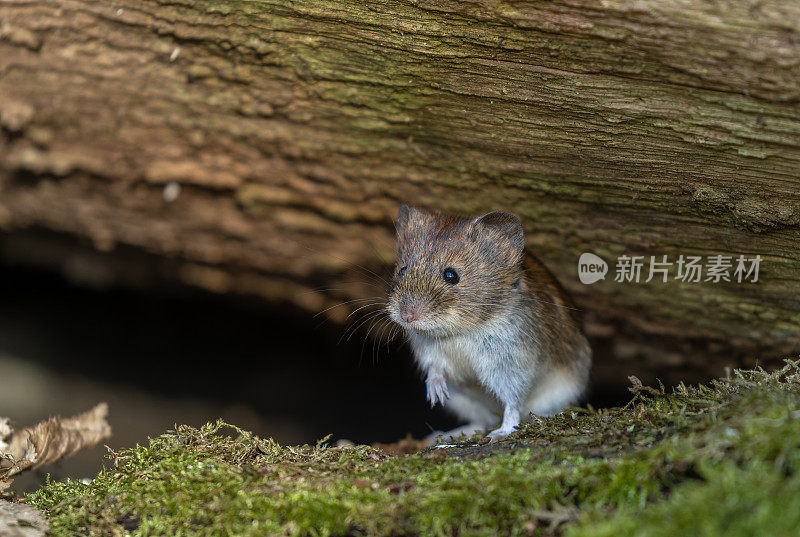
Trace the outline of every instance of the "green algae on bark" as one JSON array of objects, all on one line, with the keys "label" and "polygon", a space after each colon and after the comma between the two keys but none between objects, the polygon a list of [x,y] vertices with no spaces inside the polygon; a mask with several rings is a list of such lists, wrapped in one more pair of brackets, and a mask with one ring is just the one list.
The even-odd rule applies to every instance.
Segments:
[{"label": "green algae on bark", "polygon": [[25,500],[48,514],[54,536],[81,535],[362,535],[669,535],[689,532],[699,535],[791,535],[800,522],[800,364],[797,360],[777,372],[741,371],[703,387],[679,386],[670,393],[633,382],[634,399],[625,407],[599,410],[575,408],[553,418],[535,419],[511,438],[489,445],[473,441],[405,456],[394,456],[372,447],[284,446],[218,422],[198,429],[183,426],[137,447],[111,455],[110,464],[87,485],[77,481],[51,482]]}]

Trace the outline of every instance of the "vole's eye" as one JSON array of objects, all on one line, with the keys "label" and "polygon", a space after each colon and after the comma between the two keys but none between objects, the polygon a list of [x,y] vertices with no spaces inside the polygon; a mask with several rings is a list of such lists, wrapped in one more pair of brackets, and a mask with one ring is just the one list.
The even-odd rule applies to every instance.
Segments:
[{"label": "vole's eye", "polygon": [[444,269],[443,273],[443,277],[444,281],[450,284],[454,285],[458,283],[460,279],[459,275],[455,269],[449,267]]},{"label": "vole's eye", "polygon": [[402,276],[406,273],[407,269],[407,266],[403,266],[399,271],[399,275]]}]

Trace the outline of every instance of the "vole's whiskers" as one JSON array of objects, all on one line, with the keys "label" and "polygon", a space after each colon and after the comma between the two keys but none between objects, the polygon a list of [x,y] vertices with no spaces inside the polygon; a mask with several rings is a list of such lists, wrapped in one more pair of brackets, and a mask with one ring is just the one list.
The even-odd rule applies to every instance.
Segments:
[{"label": "vole's whiskers", "polygon": [[[353,294],[359,286],[369,286],[381,295],[346,300],[330,305],[315,314],[315,318],[339,307],[354,308],[344,319],[345,327],[337,344],[350,340],[354,334],[366,328],[362,345],[362,356],[367,339],[373,338],[373,359],[379,350],[382,342],[386,339],[387,347],[400,329],[389,317],[387,295],[392,285],[392,276],[367,267],[338,255],[311,247],[292,239],[287,239],[307,251],[326,256],[344,262],[351,268],[356,268],[364,280],[352,281],[337,281],[333,287],[322,287],[302,291],[300,295],[316,293],[329,294]],[[372,252],[383,268],[390,266],[394,263],[387,259],[369,239],[365,238],[363,242]],[[317,327],[321,326],[330,320],[330,316],[326,316]]]},{"label": "vole's whiskers", "polygon": [[[351,316],[355,314],[361,310],[369,307],[385,305],[386,303],[382,301],[377,301],[379,302],[373,302],[369,304],[364,305],[356,309],[348,315],[344,320],[348,320]],[[380,308],[376,311],[384,311],[384,309]]]},{"label": "vole's whiskers", "polygon": [[376,296],[374,297],[369,297],[349,300],[338,303],[328,307],[315,314],[314,317],[315,318],[324,313],[337,307],[343,306],[349,304],[356,303],[373,300],[379,300],[384,297]]},{"label": "vole's whiskers", "polygon": [[[373,338],[372,349],[373,364],[377,363],[377,352],[375,352],[380,350],[381,336],[385,330],[389,323],[391,323],[391,319],[387,317],[378,321],[372,325],[365,336],[365,342],[369,337],[371,330],[377,326],[376,332]],[[362,354],[363,352],[364,345],[362,342]]]},{"label": "vole's whiskers", "polygon": [[[351,292],[354,290],[343,287],[333,288],[335,287],[321,287],[319,288],[310,289],[299,293],[299,296],[315,293],[338,292]],[[337,283],[341,285],[354,284],[366,285],[377,289],[385,293],[388,290],[383,286],[361,280],[359,281],[342,281]]]},{"label": "vole's whiskers", "polygon": [[[390,348],[389,344],[393,341],[397,325],[389,320],[390,322],[386,323],[379,336],[379,345],[382,339],[384,344],[388,355]],[[388,331],[388,335],[384,341],[383,336],[387,329]]]},{"label": "vole's whiskers", "polygon": [[358,329],[368,322],[372,320],[376,317],[386,313],[382,310],[375,310],[377,311],[368,312],[364,314],[362,318],[357,321],[347,329],[345,331],[339,341],[339,344],[343,340],[349,341]]},{"label": "vole's whiskers", "polygon": [[326,255],[343,262],[348,263],[368,273],[369,277],[375,277],[388,287],[391,287],[391,283],[377,273],[370,269],[364,266],[359,264],[340,257],[335,255],[328,252],[322,252],[313,248],[307,246],[303,244],[296,241],[292,241],[294,242],[303,248],[316,253]]}]

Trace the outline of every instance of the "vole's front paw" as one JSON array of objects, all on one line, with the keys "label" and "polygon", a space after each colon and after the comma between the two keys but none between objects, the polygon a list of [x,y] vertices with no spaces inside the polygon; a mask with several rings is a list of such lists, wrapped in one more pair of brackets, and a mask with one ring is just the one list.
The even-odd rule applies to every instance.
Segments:
[{"label": "vole's front paw", "polygon": [[438,403],[443,405],[450,397],[446,381],[443,374],[439,373],[429,373],[426,379],[427,399],[430,403],[432,408]]}]

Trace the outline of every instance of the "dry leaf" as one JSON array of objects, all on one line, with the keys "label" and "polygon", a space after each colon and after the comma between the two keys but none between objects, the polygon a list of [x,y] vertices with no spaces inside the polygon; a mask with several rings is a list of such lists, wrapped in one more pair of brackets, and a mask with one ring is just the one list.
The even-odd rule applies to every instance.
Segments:
[{"label": "dry leaf", "polygon": [[10,425],[8,418],[0,418],[0,453],[4,452],[8,447],[8,445],[5,440],[10,436],[13,430]]},{"label": "dry leaf", "polygon": [[79,450],[92,447],[110,437],[111,429],[106,420],[108,409],[107,403],[100,403],[88,412],[69,418],[56,417],[14,433],[6,418],[0,418],[0,481],[23,471],[37,468],[68,456]]},{"label": "dry leaf", "polygon": [[636,394],[641,393],[645,393],[657,397],[665,396],[666,394],[664,389],[662,385],[660,390],[658,390],[649,386],[644,386],[640,379],[635,376],[629,376],[628,379],[632,384],[632,387],[628,388],[630,392]]}]

